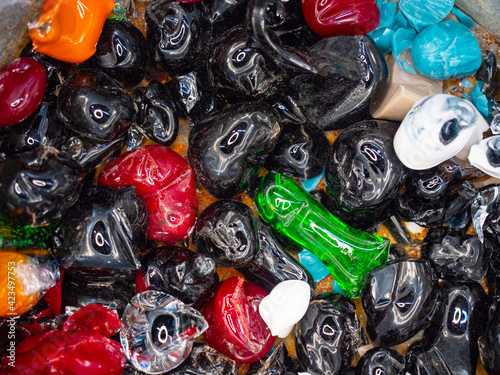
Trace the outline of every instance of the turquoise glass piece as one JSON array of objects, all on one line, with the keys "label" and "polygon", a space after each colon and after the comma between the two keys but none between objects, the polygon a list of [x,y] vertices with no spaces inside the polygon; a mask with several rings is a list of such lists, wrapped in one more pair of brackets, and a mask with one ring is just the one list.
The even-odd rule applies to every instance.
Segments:
[{"label": "turquoise glass piece", "polygon": [[481,65],[482,59],[478,41],[473,33],[465,26],[455,21],[446,21],[428,27],[418,34],[413,43],[411,52],[415,69],[424,76],[433,79],[461,78],[474,73],[478,70]]},{"label": "turquoise glass piece", "polygon": [[390,28],[394,23],[395,17],[397,10],[397,3],[393,2],[389,2],[378,6],[380,7],[379,8],[380,12],[380,20],[378,28]]},{"label": "turquoise glass piece", "polygon": [[485,119],[489,120],[489,104],[488,99],[485,94],[483,94],[481,90],[484,83],[478,80],[478,84],[474,87],[470,93],[469,98],[474,105]]},{"label": "turquoise glass piece", "polygon": [[306,249],[304,249],[298,253],[299,261],[302,265],[304,267],[309,271],[313,278],[316,283],[320,281],[330,274],[328,268],[312,253]]},{"label": "turquoise glass piece", "polygon": [[459,22],[466,26],[470,28],[474,26],[475,24],[474,20],[459,9],[455,7],[453,7],[452,12],[457,18]]},{"label": "turquoise glass piece", "polygon": [[349,297],[355,298],[359,296],[362,286],[361,280],[371,269],[387,262],[390,243],[388,239],[355,229],[342,222],[302,188],[291,178],[281,174],[268,172],[262,179],[257,190],[255,203],[263,220],[272,226],[282,235],[297,245],[310,251],[324,263],[339,285]]},{"label": "turquoise glass piece", "polygon": [[392,44],[392,49],[394,58],[399,67],[405,71],[412,74],[418,74],[413,67],[412,56],[412,45],[417,35],[416,29],[410,28],[401,28],[393,35]]},{"label": "turquoise glass piece", "polygon": [[332,292],[334,293],[341,294],[345,295],[345,293],[340,287],[337,281],[333,280],[332,283]]},{"label": "turquoise glass piece", "polygon": [[465,88],[470,88],[474,87],[474,86],[469,79],[465,78],[461,80],[460,85]]},{"label": "turquoise glass piece", "polygon": [[453,0],[400,0],[399,7],[409,21],[410,25],[418,31],[420,31],[427,26],[440,22],[452,11],[455,1]]},{"label": "turquoise glass piece", "polygon": [[373,31],[368,34],[373,40],[380,50],[386,53],[392,51],[392,45],[393,39],[395,32],[392,28],[380,28]]},{"label": "turquoise glass piece", "polygon": [[301,184],[306,191],[309,192],[317,188],[317,187],[321,181],[324,176],[325,170],[324,172],[324,168],[321,173],[318,175],[310,179],[306,180],[300,180]]},{"label": "turquoise glass piece", "polygon": [[401,11],[398,11],[395,16],[395,24],[393,28],[396,30],[402,27],[403,28],[408,28],[410,27],[409,23],[407,19]]}]

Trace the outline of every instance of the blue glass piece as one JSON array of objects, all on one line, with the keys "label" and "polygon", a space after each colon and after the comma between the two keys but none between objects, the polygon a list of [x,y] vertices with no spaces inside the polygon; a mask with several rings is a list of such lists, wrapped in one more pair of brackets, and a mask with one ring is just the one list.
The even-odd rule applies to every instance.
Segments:
[{"label": "blue glass piece", "polygon": [[460,85],[465,88],[470,88],[474,87],[474,86],[469,79],[465,78],[461,80]]},{"label": "blue glass piece", "polygon": [[311,274],[315,282],[318,282],[330,274],[327,268],[315,255],[308,250],[304,249],[298,253],[299,261]]},{"label": "blue glass piece", "polygon": [[396,31],[390,28],[378,28],[368,34],[373,40],[380,50],[384,52],[384,53],[392,51],[392,42],[394,35]]},{"label": "blue glass piece", "polygon": [[405,28],[409,28],[410,26],[408,21],[403,12],[399,11],[398,11],[395,16],[395,24],[393,28],[396,30],[400,28],[401,27]]},{"label": "blue glass piece", "polygon": [[401,10],[407,18],[411,26],[420,31],[426,27],[441,21],[452,11],[455,0],[400,0],[399,5]]},{"label": "blue glass piece", "polygon": [[467,15],[464,13],[459,9],[455,7],[453,7],[452,12],[457,18],[459,21],[461,23],[467,27],[471,28],[472,27],[476,24],[475,23],[472,18]]},{"label": "blue glass piece", "polygon": [[342,290],[337,282],[338,281],[333,280],[332,283],[332,292],[339,294],[346,295],[345,291]]},{"label": "blue glass piece", "polygon": [[[481,115],[487,119],[489,119],[488,103],[488,99],[485,94],[484,95],[481,91],[481,85],[477,84],[479,85],[474,86],[474,87],[470,93],[470,100],[478,110],[481,114]],[[481,82],[482,81],[478,81],[478,83]]]},{"label": "blue glass piece", "polygon": [[413,42],[417,35],[417,32],[412,28],[399,28],[393,36],[392,43],[392,49],[395,60],[399,67],[405,71],[412,74],[417,74],[413,67],[412,56],[412,46]]},{"label": "blue glass piece", "polygon": [[312,178],[307,180],[300,180],[300,182],[304,189],[308,192],[309,192],[315,189],[321,181],[324,176],[325,170],[323,169],[321,173],[315,177]]},{"label": "blue glass piece", "polygon": [[480,68],[482,60],[479,44],[474,34],[465,26],[455,21],[446,21],[428,27],[418,34],[413,43],[411,52],[415,69],[424,76],[433,79],[461,78],[474,73]]},{"label": "blue glass piece", "polygon": [[380,28],[391,27],[394,23],[395,17],[397,10],[397,3],[393,2],[389,2],[378,6],[380,7],[379,8],[380,12],[380,20],[378,28]]}]

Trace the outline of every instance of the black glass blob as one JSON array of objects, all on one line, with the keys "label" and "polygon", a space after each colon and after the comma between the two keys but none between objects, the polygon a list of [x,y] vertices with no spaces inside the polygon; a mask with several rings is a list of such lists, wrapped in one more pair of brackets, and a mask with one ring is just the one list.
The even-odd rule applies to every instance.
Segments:
[{"label": "black glass blob", "polygon": [[408,169],[402,164],[394,151],[392,133],[396,128],[397,124],[385,121],[372,120],[357,123],[344,130],[336,139],[331,147],[325,172],[325,178],[328,193],[332,196],[338,208],[333,212],[343,221],[357,228],[367,228],[386,219],[393,214],[397,207],[395,200],[404,183]]},{"label": "black glass blob", "polygon": [[7,149],[9,154],[32,150],[39,146],[52,146],[59,150],[68,137],[70,132],[58,118],[56,112],[56,97],[52,96],[46,95],[39,106],[28,118],[17,124],[12,126],[6,127],[7,133]]},{"label": "black glass blob", "polygon": [[331,293],[320,295],[311,302],[305,315],[298,323],[295,330],[297,355],[304,371],[312,375],[340,374],[349,366],[357,350],[360,340],[361,330],[354,303],[346,297],[336,294]]},{"label": "black glass blob", "polygon": [[120,83],[126,88],[131,88],[139,84],[144,78],[148,62],[148,53],[145,47],[146,40],[141,31],[131,23],[127,21],[107,19],[104,25],[98,42],[96,46],[96,52],[85,64],[90,67],[98,68]]},{"label": "black glass blob", "polygon": [[386,62],[378,48],[368,36],[335,36],[322,39],[309,50],[310,57],[314,64],[316,72],[298,69],[291,73],[288,82],[288,92],[296,101],[310,125],[320,130],[326,130],[343,129],[354,123],[371,118],[369,111],[370,103],[380,83],[385,81],[388,76],[388,70]]},{"label": "black glass blob", "polygon": [[235,362],[227,357],[221,354],[214,349],[207,345],[195,343],[188,358],[178,367],[169,371],[168,375],[236,375]]},{"label": "black glass blob", "polygon": [[257,226],[257,220],[251,209],[241,202],[234,200],[219,200],[210,205],[201,213],[195,226],[194,239],[197,245],[198,252],[215,260],[218,266],[238,268],[246,266],[254,260],[259,250],[259,240]]},{"label": "black glass blob", "polygon": [[171,76],[176,76],[193,71],[206,62],[210,48],[211,34],[211,27],[208,15],[209,11],[208,7],[204,2],[182,3],[175,1],[152,0],[147,7],[145,15],[147,26],[147,46],[152,67],[159,73],[165,73]]},{"label": "black glass blob", "polygon": [[423,340],[412,344],[406,354],[406,371],[412,374],[475,374],[478,358],[478,339],[483,333],[487,317],[487,297],[481,286],[477,283],[455,283],[447,282],[441,292],[443,300],[438,313],[434,322],[424,333]]},{"label": "black glass blob", "polygon": [[489,375],[500,375],[500,296],[495,296],[492,300],[488,310],[488,315],[486,329],[479,341],[479,349],[481,361]]},{"label": "black glass blob", "polygon": [[174,142],[177,137],[179,129],[179,119],[176,106],[168,90],[159,82],[153,80],[145,87],[137,87],[131,94],[138,108],[138,114],[136,120],[136,126],[150,139],[161,145],[168,146]]},{"label": "black glass blob", "polygon": [[290,125],[284,126],[279,138],[277,145],[266,160],[265,166],[268,170],[279,173],[285,174],[289,176],[305,180],[315,177],[321,173],[325,167],[330,146],[327,138],[323,133],[308,126],[303,124],[301,125]]},{"label": "black glass blob", "polygon": [[77,201],[83,184],[83,171],[77,162],[60,154],[55,148],[48,146],[40,146],[33,150],[11,155],[0,163],[0,215],[16,225],[22,225],[41,226],[59,219],[67,209]]},{"label": "black glass blob", "polygon": [[[422,244],[421,251],[422,258],[430,260],[434,264],[439,276],[443,279],[458,278],[466,278],[479,282],[486,276],[488,269],[489,250],[491,246],[484,242],[482,244],[477,236],[469,235],[461,235],[460,233],[440,227],[429,230],[426,235]],[[489,243],[489,239],[484,241]]]},{"label": "black glass blob", "polygon": [[189,136],[189,161],[195,172],[196,178],[210,194],[217,198],[230,198],[243,191],[256,180],[259,170],[263,166],[268,155],[276,145],[280,130],[275,113],[271,107],[262,103],[242,103],[223,110],[205,122],[197,123],[191,130]]},{"label": "black glass blob", "polygon": [[111,141],[117,138],[127,130],[134,120],[136,115],[136,109],[133,99],[117,82],[104,73],[97,70],[80,70],[73,74],[62,86],[58,98],[58,114],[68,128],[81,135],[94,140],[105,141]]},{"label": "black glass blob", "polygon": [[439,299],[438,280],[434,270],[429,262],[421,259],[411,258],[407,259],[399,259],[391,262],[386,265],[376,268],[366,275],[364,281],[365,286],[362,292],[362,304],[367,317],[366,331],[372,341],[379,340],[382,347],[388,347],[400,344],[411,338],[421,330],[429,326],[437,310]]},{"label": "black glass blob", "polygon": [[260,97],[269,95],[275,91],[278,83],[283,80],[280,70],[269,56],[252,40],[251,35],[246,29],[238,28],[230,31],[216,42],[216,47],[211,58],[211,66],[218,93],[224,97],[224,99],[230,102],[240,101],[245,98]]},{"label": "black glass blob", "polygon": [[216,292],[219,286],[219,279],[217,274],[215,261],[208,257],[194,252],[186,248],[175,246],[165,246],[152,249],[142,260],[142,269],[141,274],[146,288],[161,291],[169,294],[192,306],[197,309],[201,308]]},{"label": "black glass blob", "polygon": [[315,289],[314,280],[307,270],[302,267],[293,257],[288,254],[284,247],[274,236],[262,221],[257,222],[260,249],[255,259],[250,264],[238,270],[245,276],[247,280],[256,284],[269,292],[280,282],[288,280],[299,280],[307,282],[311,287],[311,293]]},{"label": "black glass blob", "polygon": [[362,356],[356,367],[355,375],[404,375],[405,365],[405,358],[395,351],[389,348],[372,348]]},{"label": "black glass blob", "polygon": [[109,280],[118,277],[126,277],[139,270],[141,265],[137,256],[145,243],[148,224],[148,214],[144,202],[138,197],[134,187],[127,187],[115,189],[101,186],[94,186],[83,192],[79,200],[72,209],[64,215],[55,231],[54,240],[61,263],[68,273],[78,278],[86,280]]}]

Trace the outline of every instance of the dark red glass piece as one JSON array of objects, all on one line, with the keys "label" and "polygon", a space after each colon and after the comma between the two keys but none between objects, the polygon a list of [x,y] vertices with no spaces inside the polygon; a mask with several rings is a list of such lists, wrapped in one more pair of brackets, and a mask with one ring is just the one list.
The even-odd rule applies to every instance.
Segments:
[{"label": "dark red glass piece", "polygon": [[221,353],[241,364],[253,363],[264,357],[270,350],[274,344],[275,338],[258,312],[258,306],[267,293],[264,289],[239,277],[232,277],[222,283],[215,297],[206,304],[203,313],[205,318],[209,324],[209,328],[204,333],[207,343]]},{"label": "dark red glass piece", "polygon": [[361,35],[366,34],[378,27],[380,19],[380,12],[375,0],[302,0],[302,6],[303,12],[307,23],[314,32],[322,36],[327,37],[335,35]]},{"label": "dark red glass piece", "polygon": [[35,111],[40,104],[46,91],[47,81],[47,75],[42,65],[35,60],[30,58],[22,57],[15,60],[8,66],[0,70],[0,125],[5,126],[10,125],[14,125],[25,119]]},{"label": "dark red glass piece", "polygon": [[135,186],[137,194],[146,204],[149,215],[149,238],[169,244],[174,244],[188,238],[194,226],[198,209],[198,203],[196,192],[194,174],[190,165],[182,156],[165,146],[146,146],[120,155],[108,164],[101,172],[99,176],[99,185],[114,187],[118,187],[130,185]]},{"label": "dark red glass piece", "polygon": [[64,268],[60,268],[60,278],[56,285],[51,288],[45,293],[44,298],[50,310],[56,316],[61,315],[62,299],[61,292],[64,272]]},{"label": "dark red glass piece", "polygon": [[2,374],[14,375],[56,374],[75,375],[89,374],[98,375],[119,375],[123,373],[126,360],[119,343],[97,333],[83,332],[66,332],[55,329],[40,336],[31,336],[20,343],[16,349],[15,367],[9,366],[4,357],[2,365]]},{"label": "dark red glass piece", "polygon": [[75,331],[99,333],[105,336],[110,337],[118,333],[121,327],[121,321],[116,311],[112,311],[102,305],[92,304],[81,308],[68,318],[64,324],[63,329],[65,331]]}]

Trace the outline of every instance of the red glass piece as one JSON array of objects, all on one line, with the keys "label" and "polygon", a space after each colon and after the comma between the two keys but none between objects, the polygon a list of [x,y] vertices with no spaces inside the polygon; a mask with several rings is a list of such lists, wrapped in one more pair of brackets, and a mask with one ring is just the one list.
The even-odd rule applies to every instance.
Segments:
[{"label": "red glass piece", "polygon": [[15,60],[6,67],[0,70],[0,126],[14,125],[25,119],[34,112],[41,102],[45,93],[47,82],[47,75],[42,65],[32,58],[22,57]]},{"label": "red glass piece", "polygon": [[148,290],[149,290],[153,289],[149,287],[146,285],[145,275],[144,272],[140,271],[136,272],[135,281],[136,293],[138,294]]},{"label": "red glass piece", "polygon": [[268,294],[265,290],[250,282],[246,282],[240,277],[232,277],[222,283],[215,297],[206,304],[203,314],[209,325],[204,334],[208,344],[221,353],[241,364],[253,363],[264,357],[271,349],[275,341],[275,337],[260,316],[258,307],[262,299]]},{"label": "red glass piece", "polygon": [[188,162],[179,154],[165,146],[146,146],[129,152],[122,154],[109,163],[100,173],[98,183],[103,186],[116,187],[131,185],[135,186],[138,195],[146,204],[149,215],[149,238],[171,244],[187,239],[193,230],[198,209],[198,202],[196,193],[194,173]]},{"label": "red glass piece", "polygon": [[68,318],[64,324],[63,329],[65,331],[75,331],[99,333],[105,336],[110,337],[119,332],[121,325],[121,321],[117,313],[108,309],[107,307],[96,304],[92,304],[81,308]]},{"label": "red glass piece", "polygon": [[2,374],[15,375],[55,374],[76,375],[88,374],[97,375],[119,375],[123,373],[126,361],[125,356],[121,350],[121,344],[97,333],[83,332],[67,332],[55,330],[38,337],[30,337],[21,342],[16,349],[15,362],[15,367],[8,366],[8,357],[2,358]]},{"label": "red glass piece", "polygon": [[60,278],[57,284],[52,287],[45,293],[44,297],[45,301],[52,312],[56,316],[61,315],[62,300],[61,291],[64,272],[64,268],[60,268]]},{"label": "red glass piece", "polygon": [[322,36],[327,37],[335,35],[361,35],[366,34],[378,27],[380,19],[380,12],[375,0],[302,0],[302,9],[307,23],[314,32]]}]

